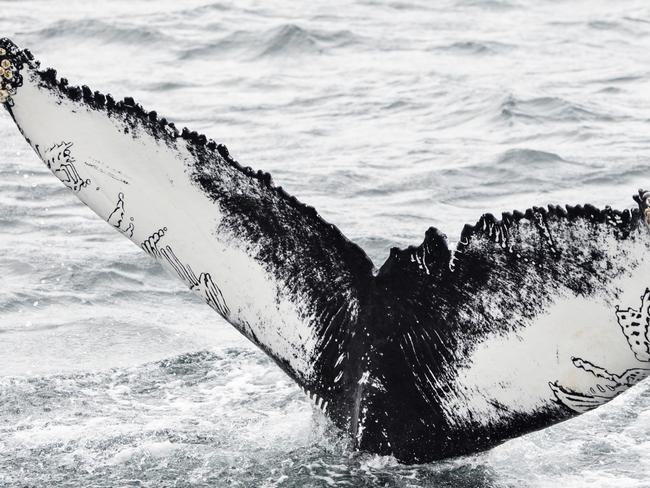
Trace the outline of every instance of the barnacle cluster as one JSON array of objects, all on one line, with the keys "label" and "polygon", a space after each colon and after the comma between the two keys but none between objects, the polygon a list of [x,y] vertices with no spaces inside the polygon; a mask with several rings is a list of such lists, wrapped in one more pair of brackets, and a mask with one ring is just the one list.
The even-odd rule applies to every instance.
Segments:
[{"label": "barnacle cluster", "polygon": [[0,103],[12,105],[12,101],[11,97],[15,94],[16,90],[22,83],[22,78],[19,71],[22,66],[18,61],[20,52],[16,46],[6,39],[0,39]]}]

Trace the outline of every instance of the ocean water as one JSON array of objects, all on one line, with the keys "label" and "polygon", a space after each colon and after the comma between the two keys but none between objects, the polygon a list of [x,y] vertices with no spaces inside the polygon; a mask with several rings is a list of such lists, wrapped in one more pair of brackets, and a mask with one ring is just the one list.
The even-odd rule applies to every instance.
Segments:
[{"label": "ocean water", "polygon": [[[224,143],[241,163],[271,172],[276,182],[312,206],[367,251],[379,267],[392,247],[420,243],[428,226],[437,226],[455,241],[465,222],[475,222],[481,214],[551,203],[587,203],[631,208],[635,189],[650,186],[650,4],[645,0],[556,2],[503,0],[299,2],[129,0],[112,2],[0,0],[0,36],[8,36],[73,82],[121,97],[130,95],[149,109]],[[605,406],[569,422],[509,442],[482,454],[419,466],[400,466],[394,459],[355,452],[277,367],[148,257],[84,207],[40,163],[5,114],[0,115],[0,486],[15,487],[222,487],[556,487],[650,487],[650,383],[645,382]]]}]

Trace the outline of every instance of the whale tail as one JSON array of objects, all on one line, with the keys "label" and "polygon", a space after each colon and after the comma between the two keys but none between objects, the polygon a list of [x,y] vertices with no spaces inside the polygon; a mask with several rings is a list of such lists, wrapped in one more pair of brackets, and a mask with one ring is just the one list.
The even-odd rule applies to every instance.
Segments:
[{"label": "whale tail", "polygon": [[393,251],[377,272],[364,252],[314,211],[272,183],[270,175],[239,165],[224,146],[148,112],[128,97],[121,102],[87,87],[71,86],[53,70],[42,70],[31,54],[4,38],[0,42],[1,100],[23,135],[56,177],[101,217],[163,265],[273,359],[337,425],[349,432],[361,449],[395,456],[405,462],[419,462],[476,451],[568,418],[598,406],[643,379],[650,371],[650,321],[645,292],[650,285],[650,194],[640,191],[635,208],[621,211],[584,206],[535,208],[494,217],[486,213],[474,226],[465,226],[454,249],[437,229],[429,229],[421,245]]}]

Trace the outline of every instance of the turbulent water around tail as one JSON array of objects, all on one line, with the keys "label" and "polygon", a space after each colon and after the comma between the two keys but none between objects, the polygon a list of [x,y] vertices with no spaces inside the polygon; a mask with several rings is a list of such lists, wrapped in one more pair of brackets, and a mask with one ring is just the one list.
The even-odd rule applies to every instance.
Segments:
[{"label": "turbulent water around tail", "polygon": [[[329,2],[325,5],[209,2],[49,2],[0,0],[0,33],[33,50],[45,65],[56,66],[66,78],[118,96],[133,96],[147,108],[224,143],[241,163],[272,172],[275,181],[304,201],[366,249],[376,263],[383,262],[390,247],[418,244],[430,224],[441,228],[454,242],[465,222],[475,222],[481,213],[526,208],[532,204],[590,202],[600,206],[631,207],[635,189],[650,186],[650,98],[650,9],[644,1],[579,3],[479,1],[427,2]],[[399,466],[393,459],[355,453],[282,372],[143,253],[78,203],[38,160],[5,115],[0,124],[0,486],[394,486],[407,487],[602,486],[647,487],[650,473],[650,386],[645,382],[595,412],[478,455],[421,466]]]}]

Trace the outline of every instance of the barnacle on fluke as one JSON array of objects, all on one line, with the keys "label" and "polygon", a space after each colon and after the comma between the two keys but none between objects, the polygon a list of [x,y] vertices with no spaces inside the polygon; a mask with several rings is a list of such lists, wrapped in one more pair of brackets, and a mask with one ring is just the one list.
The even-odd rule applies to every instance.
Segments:
[{"label": "barnacle on fluke", "polygon": [[22,77],[20,73],[24,60],[25,54],[6,38],[0,39],[0,103],[11,105],[13,104],[11,97],[15,94],[17,88],[22,86]]}]

